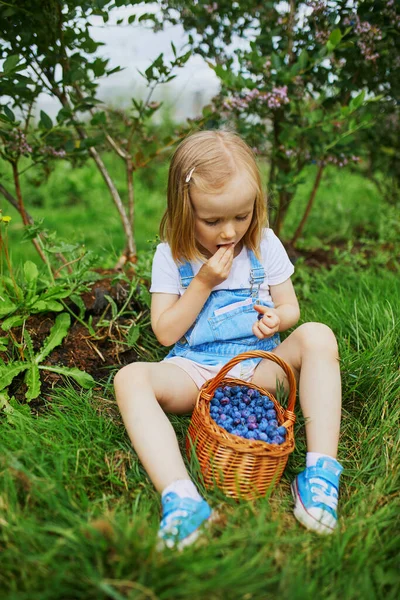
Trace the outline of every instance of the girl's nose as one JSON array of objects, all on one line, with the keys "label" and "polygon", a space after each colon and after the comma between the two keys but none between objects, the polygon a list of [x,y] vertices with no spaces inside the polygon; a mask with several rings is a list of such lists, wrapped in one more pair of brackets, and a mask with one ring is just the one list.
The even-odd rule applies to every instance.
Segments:
[{"label": "girl's nose", "polygon": [[226,223],[221,233],[222,237],[227,240],[234,239],[236,233],[235,230],[234,225],[231,223]]}]

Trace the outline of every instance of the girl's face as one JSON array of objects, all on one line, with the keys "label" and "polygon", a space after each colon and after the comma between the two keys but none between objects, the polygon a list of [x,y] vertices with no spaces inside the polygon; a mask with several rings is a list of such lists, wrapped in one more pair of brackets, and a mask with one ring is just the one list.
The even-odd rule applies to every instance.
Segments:
[{"label": "girl's face", "polygon": [[234,257],[240,253],[242,246],[241,241],[250,226],[254,207],[256,193],[247,173],[243,171],[235,174],[229,182],[216,194],[206,194],[197,190],[194,185],[191,191],[191,199],[194,211],[195,223],[195,236],[199,250],[208,258],[215,254],[220,246],[235,243]]}]

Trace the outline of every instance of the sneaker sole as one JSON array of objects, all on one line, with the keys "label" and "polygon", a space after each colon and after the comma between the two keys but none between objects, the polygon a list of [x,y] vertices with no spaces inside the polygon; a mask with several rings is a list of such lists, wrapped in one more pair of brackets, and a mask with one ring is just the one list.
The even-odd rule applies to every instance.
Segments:
[{"label": "sneaker sole", "polygon": [[297,487],[297,483],[295,478],[291,485],[291,490],[294,501],[295,502],[294,515],[296,518],[303,526],[320,534],[328,535],[334,532],[335,525],[334,523],[330,526],[326,524],[319,521],[308,512],[304,506],[298,494]]},{"label": "sneaker sole", "polygon": [[166,549],[166,548],[181,551],[186,547],[194,543],[202,534],[207,529],[215,522],[217,522],[221,519],[221,515],[214,509],[206,520],[202,522],[198,528],[182,540],[177,543],[174,543],[173,540],[169,540],[170,544],[166,541],[162,539],[158,539],[156,546],[156,551],[160,552]]}]

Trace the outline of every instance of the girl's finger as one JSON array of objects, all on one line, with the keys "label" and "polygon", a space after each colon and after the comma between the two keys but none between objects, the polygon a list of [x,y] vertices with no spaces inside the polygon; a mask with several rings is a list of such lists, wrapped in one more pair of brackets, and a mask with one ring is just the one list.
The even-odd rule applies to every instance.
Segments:
[{"label": "girl's finger", "polygon": [[255,323],[252,328],[252,331],[255,336],[260,339],[261,339],[261,335],[259,330],[257,324]]},{"label": "girl's finger", "polygon": [[258,324],[259,329],[261,333],[265,336],[267,336],[272,335],[272,329],[265,324],[261,321],[259,321]]}]

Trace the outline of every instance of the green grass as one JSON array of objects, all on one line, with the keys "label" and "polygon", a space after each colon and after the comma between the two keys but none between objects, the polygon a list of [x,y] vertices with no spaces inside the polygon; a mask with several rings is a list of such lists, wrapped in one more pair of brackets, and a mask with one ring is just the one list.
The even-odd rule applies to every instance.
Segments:
[{"label": "green grass", "polygon": [[[398,571],[399,538],[395,534],[399,511],[399,373],[398,369],[400,296],[398,278],[390,272],[382,273],[378,287],[375,273],[368,270],[356,275],[339,266],[333,272],[322,272],[312,280],[312,299],[303,302],[302,320],[321,320],[333,328],[339,340],[343,383],[343,418],[339,457],[345,468],[342,478],[339,531],[325,539],[303,529],[292,517],[289,485],[295,474],[303,468],[305,455],[304,423],[297,406],[296,445],[282,480],[270,498],[238,504],[228,498],[221,504],[227,516],[227,526],[209,537],[207,546],[187,548],[181,555],[171,551],[158,556],[153,550],[159,519],[160,500],[131,448],[114,403],[110,381],[88,393],[79,394],[70,388],[56,390],[44,414],[35,417],[22,405],[1,424],[0,541],[2,556],[0,583],[4,598],[19,600],[155,598],[240,599],[296,598],[397,599],[400,589]],[[182,447],[189,417],[170,416]],[[222,495],[207,491],[206,496],[212,504],[220,504]]]},{"label": "green grass", "polygon": [[[344,464],[339,505],[339,529],[327,539],[302,529],[293,516],[289,482],[304,466],[306,449],[303,418],[297,405],[296,444],[282,479],[270,498],[238,503],[199,486],[212,505],[221,504],[228,521],[212,535],[207,533],[208,545],[188,548],[181,554],[170,552],[158,554],[153,550],[160,516],[160,499],[132,449],[115,405],[110,377],[91,391],[79,393],[70,387],[57,388],[38,415],[26,405],[14,403],[13,413],[0,413],[0,597],[9,600],[120,600],[124,599],[265,600],[280,598],[291,600],[396,599],[400,596],[398,516],[399,512],[399,421],[400,289],[398,272],[384,269],[391,247],[367,259],[343,249],[331,271],[312,271],[299,260],[294,279],[302,310],[302,321],[322,321],[331,327],[339,340],[343,386],[343,416],[338,460]],[[35,218],[45,217],[44,225],[69,241],[79,241],[98,254],[102,266],[113,266],[123,246],[121,228],[104,186],[92,164],[73,171],[61,162],[45,186],[24,181],[27,204]],[[344,171],[326,170],[302,243],[311,246],[346,238],[350,245],[360,230],[369,242],[394,242],[399,227],[394,223],[394,209],[384,205],[369,182]],[[137,212],[137,246],[148,273],[151,262],[148,254],[164,207],[168,161],[138,175],[136,182]],[[14,217],[9,230],[15,267],[28,258],[39,261],[31,244],[20,244],[22,232],[18,215],[0,198],[0,209]],[[292,236],[308,197],[315,172],[311,167],[288,214],[283,237]],[[190,417],[169,415],[182,449]],[[151,349],[155,361],[165,353],[148,330],[142,345]],[[123,172],[115,160],[109,163],[122,189],[125,185]],[[195,478],[194,465],[187,465]]]}]

